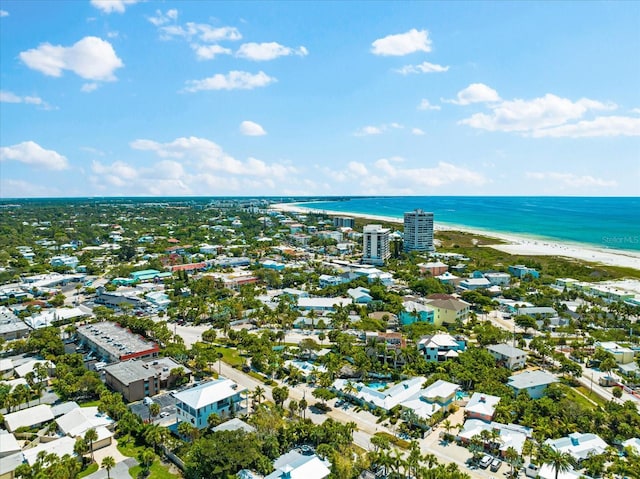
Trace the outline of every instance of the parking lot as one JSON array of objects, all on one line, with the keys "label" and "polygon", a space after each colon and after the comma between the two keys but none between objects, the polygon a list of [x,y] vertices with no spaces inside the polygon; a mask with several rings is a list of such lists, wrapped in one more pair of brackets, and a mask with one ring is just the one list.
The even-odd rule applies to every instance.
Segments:
[{"label": "parking lot", "polygon": [[[160,405],[160,413],[157,417],[153,419],[153,422],[163,425],[174,423],[176,419],[175,413],[176,409],[175,405],[176,401],[174,397],[170,395],[170,393],[157,395],[151,398],[154,402]],[[129,409],[135,414],[142,418],[144,422],[149,420],[149,407],[141,401],[139,401],[129,405]]]}]

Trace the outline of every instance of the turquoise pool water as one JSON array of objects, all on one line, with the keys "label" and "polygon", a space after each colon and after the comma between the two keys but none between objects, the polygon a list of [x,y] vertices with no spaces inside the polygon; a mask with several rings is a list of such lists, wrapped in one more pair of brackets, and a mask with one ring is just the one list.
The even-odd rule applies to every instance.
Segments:
[{"label": "turquoise pool water", "polygon": [[372,389],[379,390],[385,389],[388,385],[390,383],[382,382],[370,382],[366,384],[366,386]]}]

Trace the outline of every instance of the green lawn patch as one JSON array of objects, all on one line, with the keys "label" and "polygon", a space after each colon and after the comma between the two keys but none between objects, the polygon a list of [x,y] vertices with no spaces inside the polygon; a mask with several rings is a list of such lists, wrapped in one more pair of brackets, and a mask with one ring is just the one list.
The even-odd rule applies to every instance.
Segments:
[{"label": "green lawn patch", "polygon": [[403,449],[407,449],[410,447],[410,443],[407,441],[385,432],[376,432],[375,435],[376,436],[386,437],[392,444],[398,447]]},{"label": "green lawn patch", "polygon": [[[180,476],[173,474],[163,465],[158,461],[154,461],[150,468],[150,473],[147,479],[172,479],[180,477]],[[132,478],[136,479],[138,475],[142,470],[142,466],[138,465],[129,469],[129,474]]]},{"label": "green lawn patch", "polygon": [[578,392],[595,402],[598,406],[603,407],[606,405],[607,401],[602,398],[597,394],[595,392],[591,392],[587,387],[581,385],[575,388]]},{"label": "green lawn patch", "polygon": [[245,360],[236,349],[221,347],[215,347],[216,351],[222,354],[222,360],[226,363],[232,366],[242,366],[245,362]]},{"label": "green lawn patch", "polygon": [[117,448],[124,456],[137,458],[140,451],[144,449],[144,446],[140,445],[136,445],[135,440],[129,435],[125,435],[127,436],[123,436],[117,440]]},{"label": "green lawn patch", "polygon": [[82,478],[91,474],[97,471],[99,468],[98,464],[94,462],[95,463],[90,464],[87,468],[78,474],[77,478]]},{"label": "green lawn patch", "polygon": [[82,407],[97,407],[99,404],[99,400],[91,400],[93,401],[88,401],[79,403],[79,406]]}]

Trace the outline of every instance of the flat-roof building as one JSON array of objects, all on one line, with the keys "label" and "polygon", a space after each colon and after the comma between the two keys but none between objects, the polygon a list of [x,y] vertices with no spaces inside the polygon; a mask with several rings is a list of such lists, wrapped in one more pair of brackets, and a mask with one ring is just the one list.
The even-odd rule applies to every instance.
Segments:
[{"label": "flat-roof building", "polygon": [[154,357],[158,356],[159,348],[157,344],[131,332],[112,322],[105,321],[103,322],[90,324],[78,327],[77,334],[81,344],[85,345],[97,354],[106,362],[124,361],[130,359],[139,358],[141,359]]},{"label": "flat-roof building", "polygon": [[371,224],[365,226],[363,230],[363,251],[362,262],[366,264],[383,265],[390,256],[389,239],[390,230],[388,228],[384,228],[379,224]]},{"label": "flat-roof building", "polygon": [[431,252],[435,251],[433,242],[434,220],[434,215],[430,212],[426,212],[421,209],[417,209],[413,211],[404,213],[404,252],[416,251],[423,252]]},{"label": "flat-roof building", "polygon": [[152,396],[158,394],[160,389],[160,372],[150,367],[148,363],[144,363],[140,361],[126,361],[110,365],[104,368],[106,385],[115,391],[121,393],[125,400],[131,402],[140,400],[148,396]]}]

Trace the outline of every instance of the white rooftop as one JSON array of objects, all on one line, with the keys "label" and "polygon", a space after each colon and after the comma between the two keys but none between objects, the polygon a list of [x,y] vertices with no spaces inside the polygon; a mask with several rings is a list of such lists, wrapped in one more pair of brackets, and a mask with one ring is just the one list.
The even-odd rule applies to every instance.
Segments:
[{"label": "white rooftop", "polygon": [[82,436],[88,429],[110,426],[114,421],[106,415],[99,412],[97,407],[88,407],[84,408],[78,407],[58,418],[56,422],[61,431],[65,434],[73,437]]},{"label": "white rooftop", "polygon": [[551,439],[546,440],[545,443],[554,449],[561,452],[569,453],[575,460],[580,461],[591,455],[598,455],[604,453],[608,445],[605,441],[595,434],[589,433],[584,434],[577,432],[555,440]]},{"label": "white rooftop", "polygon": [[28,427],[50,421],[54,419],[53,414],[49,405],[43,404],[4,415],[5,424],[11,433],[21,427]]},{"label": "white rooftop", "polygon": [[532,432],[531,428],[526,427],[513,424],[503,424],[495,422],[488,422],[477,419],[467,419],[462,430],[459,434],[459,437],[469,440],[474,436],[481,433],[484,430],[498,430],[500,435],[500,451],[506,451],[509,447],[513,447],[520,455],[522,452],[522,448],[527,437],[531,437]]},{"label": "white rooftop", "polygon": [[175,399],[187,405],[196,410],[219,401],[233,396],[246,390],[246,388],[239,387],[234,381],[225,378],[221,378],[174,394]]},{"label": "white rooftop", "polygon": [[275,471],[265,477],[265,479],[324,479],[330,475],[329,463],[321,460],[316,454],[306,456],[301,454],[296,451],[291,451],[278,458],[274,463]]},{"label": "white rooftop", "polygon": [[468,413],[476,414],[486,416],[493,416],[495,409],[501,398],[496,396],[475,392],[471,397],[466,407],[467,414]]},{"label": "white rooftop", "polygon": [[509,377],[507,384],[515,389],[520,390],[531,388],[547,384],[558,382],[558,379],[553,375],[540,370],[528,371]]},{"label": "white rooftop", "polygon": [[74,456],[74,451],[75,439],[67,436],[61,438],[47,443],[41,443],[34,447],[23,451],[24,456],[27,462],[32,465],[37,462],[37,458],[40,451],[43,451],[47,454],[54,454],[60,457],[65,455]]}]

